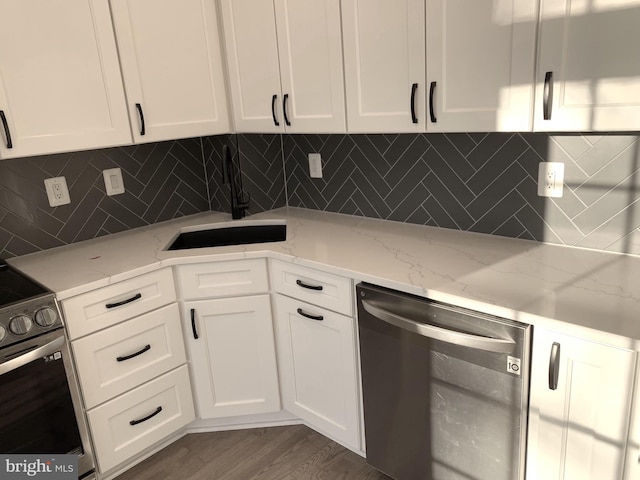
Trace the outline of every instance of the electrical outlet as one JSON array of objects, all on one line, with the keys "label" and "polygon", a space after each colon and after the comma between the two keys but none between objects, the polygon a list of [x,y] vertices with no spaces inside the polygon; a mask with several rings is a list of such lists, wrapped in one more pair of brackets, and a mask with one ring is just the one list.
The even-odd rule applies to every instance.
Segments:
[{"label": "electrical outlet", "polygon": [[321,154],[317,153],[308,153],[309,165],[309,172],[311,178],[323,178],[322,171]]},{"label": "electrical outlet", "polygon": [[57,177],[53,178],[49,178],[44,180],[46,190],[50,206],[53,207],[68,204],[70,203],[70,198],[65,177]]},{"label": "electrical outlet", "polygon": [[564,168],[564,164],[560,162],[539,162],[538,181],[538,196],[562,198],[563,192]]}]

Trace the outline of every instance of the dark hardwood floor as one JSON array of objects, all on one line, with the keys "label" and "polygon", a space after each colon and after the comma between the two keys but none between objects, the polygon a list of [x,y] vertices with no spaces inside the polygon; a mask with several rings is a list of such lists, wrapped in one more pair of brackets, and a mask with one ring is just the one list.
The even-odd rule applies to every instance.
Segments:
[{"label": "dark hardwood floor", "polygon": [[303,425],[193,434],[189,434],[165,448],[116,478],[116,480],[295,480],[310,479],[341,480],[389,480],[390,478],[367,465],[363,458]]}]

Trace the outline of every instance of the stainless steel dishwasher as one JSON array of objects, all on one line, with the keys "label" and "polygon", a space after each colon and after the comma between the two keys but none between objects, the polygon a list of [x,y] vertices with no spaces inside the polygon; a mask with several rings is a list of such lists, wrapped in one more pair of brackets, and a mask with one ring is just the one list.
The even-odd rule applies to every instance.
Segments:
[{"label": "stainless steel dishwasher", "polygon": [[362,374],[367,463],[398,480],[524,480],[531,339],[532,326],[463,309],[361,282],[357,287],[359,332]]}]

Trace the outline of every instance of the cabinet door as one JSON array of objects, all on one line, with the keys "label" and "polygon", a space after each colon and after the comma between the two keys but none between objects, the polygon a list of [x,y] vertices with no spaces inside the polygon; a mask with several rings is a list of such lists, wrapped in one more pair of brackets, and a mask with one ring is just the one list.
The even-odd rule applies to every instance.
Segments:
[{"label": "cabinet door", "polygon": [[184,334],[190,361],[196,402],[199,418],[213,418],[262,413],[276,412],[280,410],[280,402],[271,309],[268,295],[189,302],[185,304],[183,319]]},{"label": "cabinet door", "polygon": [[[223,73],[215,0],[111,0],[113,16],[126,90],[134,140],[138,143],[210,135],[229,132],[229,122]],[[144,132],[142,123],[144,117]]]},{"label": "cabinet door", "polygon": [[[527,469],[527,478],[531,480],[577,479],[584,480],[618,479],[622,478],[626,442],[630,411],[630,402],[633,385],[635,358],[634,352],[542,330],[537,328],[534,333],[530,402],[529,449]],[[552,360],[555,352],[558,366],[557,389],[552,389],[550,385],[556,363]]]},{"label": "cabinet door", "polygon": [[338,314],[280,295],[275,295],[275,318],[279,365],[284,408],[345,445],[359,450],[359,426],[356,365],[355,323],[353,318]]},{"label": "cabinet door", "polygon": [[285,123],[282,113],[282,101],[274,6],[272,0],[221,0],[224,32],[235,127],[238,132],[255,132],[260,133],[283,132]]},{"label": "cabinet door", "polygon": [[340,0],[275,0],[281,78],[285,126],[287,133],[346,133],[346,124],[344,100],[342,46],[340,20]]},{"label": "cabinet door", "polygon": [[[613,1],[609,0],[542,0],[534,129],[541,131],[588,131],[637,130],[640,125],[640,58],[637,47],[640,43],[640,0]],[[546,113],[550,119],[545,120],[545,103],[550,107]]]},{"label": "cabinet door", "polygon": [[[108,0],[32,0],[28,1],[0,0],[0,108],[7,122],[0,129],[0,158],[6,158],[110,146],[132,142],[109,7]],[[12,148],[8,148],[7,130],[11,138]]]},{"label": "cabinet door", "polygon": [[427,118],[427,131],[438,132],[451,132],[530,131],[532,127],[533,89],[537,16],[537,0],[508,0],[497,3],[493,0],[427,0],[426,8],[427,85],[431,94],[429,100],[435,119]]},{"label": "cabinet door", "polygon": [[[425,112],[425,45],[424,0],[342,0],[342,8],[348,132],[378,133],[393,132],[424,132],[426,123]],[[412,92],[415,118],[411,118]]]}]

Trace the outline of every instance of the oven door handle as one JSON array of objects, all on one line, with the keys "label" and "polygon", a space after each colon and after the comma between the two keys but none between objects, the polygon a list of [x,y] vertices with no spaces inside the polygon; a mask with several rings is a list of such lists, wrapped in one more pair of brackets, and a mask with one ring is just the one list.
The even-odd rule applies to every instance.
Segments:
[{"label": "oven door handle", "polygon": [[488,337],[455,331],[431,325],[419,323],[404,317],[375,306],[366,300],[362,300],[362,304],[365,310],[373,316],[387,323],[416,334],[453,344],[466,347],[499,353],[507,353],[512,351],[516,344],[515,340]]},{"label": "oven door handle", "polygon": [[60,350],[64,343],[65,339],[64,335],[62,334],[52,341],[34,349],[26,352],[17,357],[0,364],[0,375],[8,373],[32,362],[42,357],[53,353]]}]

